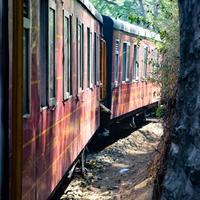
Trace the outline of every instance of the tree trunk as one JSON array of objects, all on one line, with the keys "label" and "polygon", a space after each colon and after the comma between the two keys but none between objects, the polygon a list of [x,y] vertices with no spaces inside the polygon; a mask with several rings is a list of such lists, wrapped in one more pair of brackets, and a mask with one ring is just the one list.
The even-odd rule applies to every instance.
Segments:
[{"label": "tree trunk", "polygon": [[177,112],[177,120],[174,126],[174,130],[171,136],[172,143],[168,159],[168,164],[163,186],[162,200],[184,200],[188,199],[195,200],[200,199],[200,7],[199,0],[179,0],[180,20],[180,57],[181,55],[180,73],[178,87]]}]

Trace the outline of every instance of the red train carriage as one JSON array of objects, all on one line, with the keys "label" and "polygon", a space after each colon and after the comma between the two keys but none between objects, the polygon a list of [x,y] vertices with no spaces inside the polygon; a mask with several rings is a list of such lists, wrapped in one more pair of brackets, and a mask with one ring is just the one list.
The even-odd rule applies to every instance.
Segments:
[{"label": "red train carriage", "polygon": [[9,31],[10,63],[10,95],[13,99],[10,106],[12,121],[10,140],[10,159],[12,168],[11,183],[13,199],[47,199],[52,193],[64,175],[84,148],[99,126],[100,118],[99,112],[100,88],[100,47],[102,32],[102,18],[90,3],[85,0],[21,0],[17,2],[9,0],[9,15],[10,27]]},{"label": "red train carriage", "polygon": [[[152,36],[159,37],[145,29],[122,22],[116,21],[104,16],[104,27],[102,23],[102,17],[87,0],[0,0],[0,66],[0,121],[0,168],[0,198],[17,200],[26,199],[46,199],[51,196],[56,187],[98,128],[100,123],[100,109],[99,102],[101,98],[112,111],[112,120],[125,115],[135,113],[157,102],[158,88],[147,81],[148,74],[153,71],[153,66],[147,61],[154,58],[156,53],[155,47],[149,40]],[[106,42],[102,38],[103,28]],[[138,47],[138,36],[140,36],[140,44]]]},{"label": "red train carriage", "polygon": [[105,104],[110,108],[112,113],[111,118],[112,119],[120,118],[129,115],[143,111],[157,103],[159,99],[159,88],[151,83],[148,78],[153,76],[154,69],[155,65],[154,65],[157,52],[155,45],[151,41],[152,39],[159,40],[159,36],[154,33],[140,27],[119,20],[115,20],[108,17],[104,16],[104,35],[106,40],[107,46],[107,94]]}]

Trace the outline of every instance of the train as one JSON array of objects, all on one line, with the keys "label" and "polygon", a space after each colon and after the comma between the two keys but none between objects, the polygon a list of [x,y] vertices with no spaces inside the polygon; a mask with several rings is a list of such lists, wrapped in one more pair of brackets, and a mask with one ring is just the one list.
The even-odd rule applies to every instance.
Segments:
[{"label": "train", "polygon": [[154,41],[160,41],[159,35],[147,29],[126,22],[101,15],[88,0],[0,0],[0,140],[0,199],[44,200],[52,197],[58,186],[80,156],[91,139],[102,124],[101,117],[106,108],[109,112],[109,123],[113,123],[126,117],[133,117],[157,105],[160,98],[160,88],[149,80],[154,74],[159,55]]}]

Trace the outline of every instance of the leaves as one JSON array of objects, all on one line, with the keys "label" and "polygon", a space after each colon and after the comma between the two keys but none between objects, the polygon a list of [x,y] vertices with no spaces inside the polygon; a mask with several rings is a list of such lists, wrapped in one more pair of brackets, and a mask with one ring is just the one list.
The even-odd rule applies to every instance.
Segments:
[{"label": "leaves", "polygon": [[177,0],[102,0],[91,0],[95,6],[102,14],[122,19],[131,23],[139,25],[152,30],[160,34],[161,39],[163,43],[157,43],[157,48],[159,52],[162,57],[159,62],[159,67],[155,67],[154,77],[155,77],[152,81],[160,85],[162,89],[162,99],[166,102],[171,98],[175,98],[176,91],[176,87],[177,79],[179,71],[179,20]]}]

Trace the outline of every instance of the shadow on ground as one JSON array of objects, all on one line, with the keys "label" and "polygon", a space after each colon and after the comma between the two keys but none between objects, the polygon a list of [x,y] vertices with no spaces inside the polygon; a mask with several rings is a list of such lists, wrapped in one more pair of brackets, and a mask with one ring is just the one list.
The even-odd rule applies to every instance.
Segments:
[{"label": "shadow on ground", "polygon": [[[100,129],[95,135],[90,142],[88,146],[89,152],[97,152],[101,151],[107,147],[118,141],[120,139],[126,138],[127,137],[132,134],[134,134],[133,132],[138,130],[150,123],[154,123],[155,122],[153,119],[153,121],[149,118],[144,122],[142,121],[137,123],[137,126],[134,128],[130,127],[126,120],[123,121],[119,123],[116,123],[112,125],[108,128],[109,133],[107,136],[103,136]],[[149,137],[150,134],[148,134],[143,131],[140,132],[146,137]],[[154,138],[146,138],[152,140],[152,142],[154,142]]]}]

